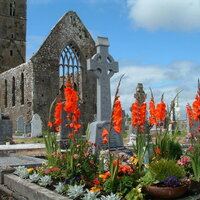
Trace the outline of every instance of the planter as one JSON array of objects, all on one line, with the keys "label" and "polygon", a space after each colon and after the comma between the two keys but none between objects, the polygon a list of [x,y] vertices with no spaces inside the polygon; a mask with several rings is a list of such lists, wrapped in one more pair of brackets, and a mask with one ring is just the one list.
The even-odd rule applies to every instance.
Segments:
[{"label": "planter", "polygon": [[13,193],[17,193],[18,195],[24,197],[20,199],[40,200],[73,200],[69,198],[56,193],[38,185],[29,182],[28,180],[22,179],[19,177],[15,175],[11,174],[5,174],[4,177],[4,186],[8,188],[11,191],[13,191]]},{"label": "planter", "polygon": [[10,142],[6,142],[6,145],[10,145]]},{"label": "planter", "polygon": [[183,196],[185,194],[189,187],[189,184],[184,184],[184,185],[176,187],[165,187],[151,186],[147,186],[145,187],[145,191],[150,195],[152,196],[161,198],[166,199],[171,199]]}]

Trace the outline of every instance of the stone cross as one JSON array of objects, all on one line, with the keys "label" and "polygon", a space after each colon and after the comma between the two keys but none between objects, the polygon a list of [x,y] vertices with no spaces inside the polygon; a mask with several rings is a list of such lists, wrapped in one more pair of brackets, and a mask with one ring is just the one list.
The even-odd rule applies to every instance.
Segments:
[{"label": "stone cross", "polygon": [[108,51],[109,43],[108,38],[102,37],[97,37],[96,45],[97,51],[97,52],[92,58],[87,60],[87,64],[88,70],[92,71],[97,78],[97,121],[106,121],[110,119],[111,111],[111,100],[110,83],[110,79],[113,75],[119,71],[118,64],[118,62],[115,62],[111,55],[110,56]]}]

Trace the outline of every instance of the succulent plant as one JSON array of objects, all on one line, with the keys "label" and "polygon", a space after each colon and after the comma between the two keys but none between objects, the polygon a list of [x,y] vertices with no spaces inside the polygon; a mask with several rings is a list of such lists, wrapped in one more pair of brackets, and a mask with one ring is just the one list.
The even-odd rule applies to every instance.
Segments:
[{"label": "succulent plant", "polygon": [[52,183],[51,176],[47,175],[44,175],[46,176],[40,177],[39,184],[40,185],[46,187],[46,186],[51,184]]},{"label": "succulent plant", "polygon": [[24,166],[19,166],[14,168],[16,169],[14,173],[15,174],[22,178],[28,178],[29,174],[29,172],[28,172],[26,167]]},{"label": "succulent plant", "polygon": [[59,182],[59,184],[55,186],[55,191],[60,194],[64,192],[65,188],[64,183]]},{"label": "succulent plant", "polygon": [[101,200],[120,200],[121,198],[116,194],[111,193],[111,194],[106,196],[102,195],[100,199]]},{"label": "succulent plant", "polygon": [[75,186],[69,185],[68,194],[68,195],[70,198],[74,198],[78,197],[84,193],[83,189],[84,185],[73,185]]},{"label": "succulent plant", "polygon": [[29,175],[29,181],[32,182],[36,182],[40,179],[40,175],[35,172],[31,175]]},{"label": "succulent plant", "polygon": [[87,192],[82,199],[85,200],[98,200],[100,199],[96,197],[101,193],[97,191],[93,192],[90,192],[88,189],[86,190]]}]

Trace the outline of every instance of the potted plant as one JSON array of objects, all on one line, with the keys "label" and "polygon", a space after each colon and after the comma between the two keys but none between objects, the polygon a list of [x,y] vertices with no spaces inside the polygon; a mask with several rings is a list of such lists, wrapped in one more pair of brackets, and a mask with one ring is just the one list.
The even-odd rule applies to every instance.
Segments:
[{"label": "potted plant", "polygon": [[6,136],[5,141],[6,141],[6,145],[10,145],[10,143],[12,140],[10,137]]},{"label": "potted plant", "polygon": [[149,168],[146,174],[142,179],[141,177],[141,183],[143,180],[143,184],[146,180],[146,185],[144,188],[145,191],[152,196],[158,197],[161,198],[166,198],[171,199],[179,197],[183,195],[187,191],[190,184],[187,180],[185,175],[185,171],[182,166],[180,166],[173,160],[162,159],[157,161],[152,162],[149,166]]}]

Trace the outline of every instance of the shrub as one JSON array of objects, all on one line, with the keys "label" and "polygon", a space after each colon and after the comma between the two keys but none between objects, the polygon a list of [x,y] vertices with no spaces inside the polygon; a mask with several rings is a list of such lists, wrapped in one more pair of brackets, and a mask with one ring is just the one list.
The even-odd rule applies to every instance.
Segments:
[{"label": "shrub", "polygon": [[149,169],[151,174],[155,179],[156,180],[161,181],[159,182],[164,182],[168,180],[168,178],[176,176],[178,180],[184,177],[185,176],[185,172],[183,168],[177,164],[175,160],[171,160],[161,159],[161,160],[154,162],[150,164]]}]

